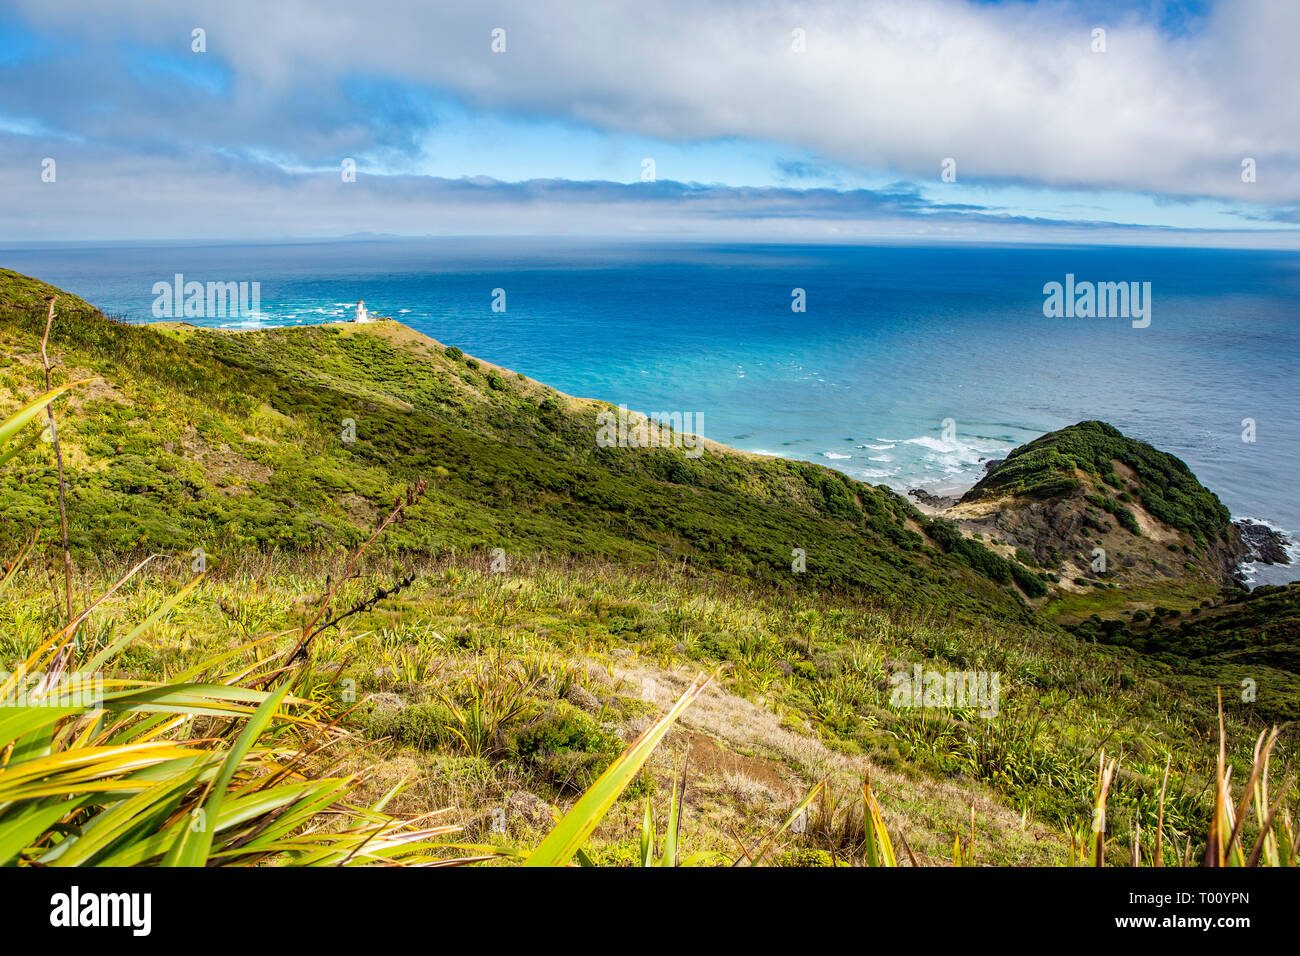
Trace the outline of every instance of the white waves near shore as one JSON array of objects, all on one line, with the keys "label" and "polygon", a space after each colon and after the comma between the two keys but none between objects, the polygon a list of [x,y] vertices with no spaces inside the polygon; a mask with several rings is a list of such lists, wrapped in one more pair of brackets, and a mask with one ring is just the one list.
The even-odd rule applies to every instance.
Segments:
[{"label": "white waves near shore", "polygon": [[1283,536],[1282,546],[1289,560],[1290,564],[1267,564],[1256,561],[1244,562],[1238,566],[1246,585],[1251,588],[1261,585],[1280,585],[1300,580],[1300,541],[1295,533],[1268,520],[1252,516],[1241,516],[1234,515],[1231,520],[1235,523],[1247,522],[1266,527]]}]

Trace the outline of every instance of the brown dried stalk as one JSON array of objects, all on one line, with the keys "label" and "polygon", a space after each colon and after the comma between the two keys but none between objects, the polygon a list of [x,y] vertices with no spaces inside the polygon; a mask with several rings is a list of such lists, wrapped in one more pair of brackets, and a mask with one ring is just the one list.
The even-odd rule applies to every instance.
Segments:
[{"label": "brown dried stalk", "polygon": [[[65,574],[65,591],[67,618],[68,622],[73,622],[73,567],[70,552],[65,496],[66,486],[63,461],[52,402],[46,407],[51,437],[57,461],[58,487],[58,497],[61,527],[61,541]],[[50,365],[47,353],[47,344],[52,324],[57,296],[52,296],[50,300],[46,326],[41,344],[41,354],[44,366],[45,386],[47,393],[51,388]]]},{"label": "brown dried stalk", "polygon": [[406,509],[417,502],[424,494],[427,486],[426,479],[418,479],[413,486],[408,487],[404,498],[396,498],[391,512],[380,522],[371,536],[354,551],[344,572],[337,581],[327,585],[327,592],[315,614],[305,622],[298,643],[284,658],[284,664],[267,674],[263,681],[264,686],[298,660],[306,658],[311,641],[319,634],[346,618],[362,612],[413,583],[415,575],[411,574],[399,580],[390,588],[379,588],[372,594],[337,616],[331,616],[330,607],[335,595],[344,582],[359,576],[359,562],[365,551],[391,526],[404,520]]}]

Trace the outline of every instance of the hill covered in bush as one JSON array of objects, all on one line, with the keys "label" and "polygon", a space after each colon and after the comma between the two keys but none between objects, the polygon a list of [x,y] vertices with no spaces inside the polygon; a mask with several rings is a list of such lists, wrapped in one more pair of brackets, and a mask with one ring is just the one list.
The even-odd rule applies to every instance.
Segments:
[{"label": "hill covered in bush", "polygon": [[[1097,479],[1110,493],[1098,495],[1105,508],[1132,530],[1138,528],[1131,511],[1124,506],[1135,499],[1158,520],[1189,535],[1201,545],[1228,539],[1232,530],[1230,515],[1217,496],[1202,485],[1183,461],[1144,442],[1124,436],[1119,430],[1104,422],[1087,421],[1044,435],[1012,451],[963,497],[964,502],[1010,495],[1046,500],[1073,492],[1081,486],[1076,471]],[[1116,470],[1117,462],[1132,470],[1131,480],[1124,480]]]},{"label": "hill covered in bush", "polygon": [[[213,562],[276,549],[329,551],[356,546],[399,491],[416,478],[428,478],[430,490],[388,544],[392,549],[426,553],[501,549],[506,556],[549,555],[652,564],[669,561],[799,588],[831,586],[866,590],[888,601],[1020,614],[1020,600],[1005,574],[982,575],[980,565],[929,541],[920,512],[894,493],[813,464],[747,455],[709,443],[698,458],[678,448],[598,447],[596,415],[611,406],[572,397],[447,347],[394,322],[217,332],[184,325],[125,325],[42,283],[8,272],[0,276],[0,403],[13,407],[43,386],[39,347],[49,295],[60,294],[49,350],[57,356],[53,380],[96,379],[72,398],[59,429],[68,465],[68,513],[73,551],[94,555],[205,550]],[[44,444],[17,457],[0,481],[0,541],[14,545],[43,523],[56,491],[57,472]],[[802,550],[807,570],[795,573],[796,549]]]}]

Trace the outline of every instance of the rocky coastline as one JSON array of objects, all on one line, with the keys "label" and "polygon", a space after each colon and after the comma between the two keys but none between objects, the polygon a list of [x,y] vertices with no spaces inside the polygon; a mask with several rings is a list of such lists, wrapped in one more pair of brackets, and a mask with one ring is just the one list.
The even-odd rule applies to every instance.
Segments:
[{"label": "rocky coastline", "polygon": [[[1224,570],[1231,579],[1241,585],[1246,585],[1248,566],[1287,566],[1292,564],[1291,550],[1297,544],[1284,533],[1264,523],[1247,518],[1234,520],[1232,525],[1239,535],[1239,541],[1230,543],[1220,558],[1227,566]],[[967,488],[954,494],[936,494],[924,488],[918,487],[907,490],[906,498],[928,515],[943,516],[961,502]],[[986,463],[986,473],[999,464],[1001,460],[992,460]],[[948,516],[962,525],[964,516],[954,513]]]}]

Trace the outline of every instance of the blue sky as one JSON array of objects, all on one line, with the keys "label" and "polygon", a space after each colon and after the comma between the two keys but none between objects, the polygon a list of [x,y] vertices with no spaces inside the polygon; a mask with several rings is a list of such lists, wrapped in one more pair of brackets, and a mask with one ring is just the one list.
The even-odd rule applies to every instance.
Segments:
[{"label": "blue sky", "polygon": [[[14,201],[0,215],[0,237],[16,239],[326,236],[366,231],[423,234],[481,232],[715,235],[844,239],[877,237],[1296,245],[1300,227],[1300,76],[1292,48],[1300,29],[1300,5],[1287,0],[1160,2],[893,0],[801,4],[707,0],[586,4],[500,0],[483,6],[243,0],[175,8],[134,0],[116,3],[0,1],[0,185]],[[657,179],[683,188],[641,188],[648,159]],[[358,182],[341,183],[340,164],[355,161]],[[54,182],[40,179],[46,158],[57,163]],[[505,50],[491,49],[496,29],[505,30]],[[194,30],[203,30],[205,50],[194,51]]]}]

